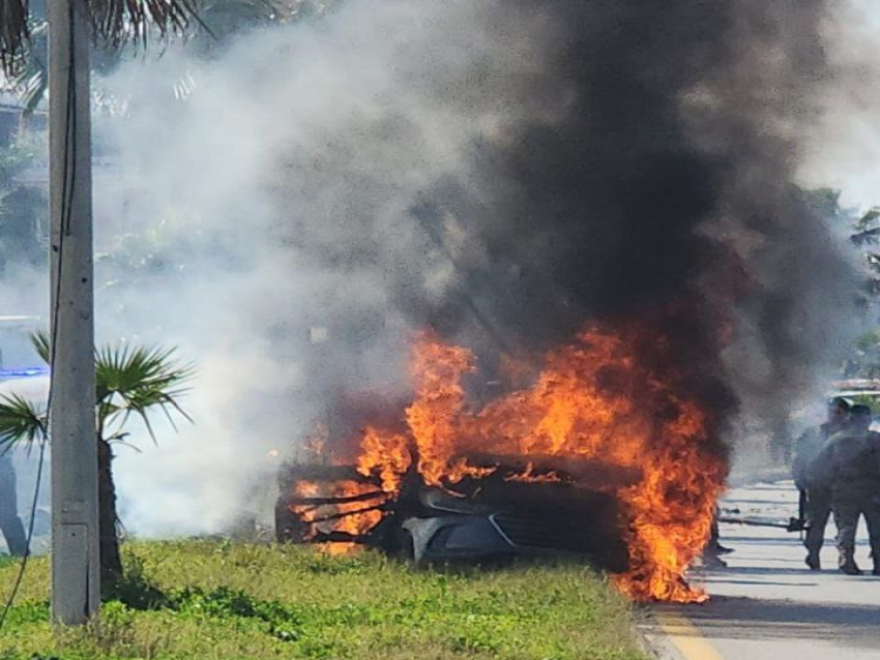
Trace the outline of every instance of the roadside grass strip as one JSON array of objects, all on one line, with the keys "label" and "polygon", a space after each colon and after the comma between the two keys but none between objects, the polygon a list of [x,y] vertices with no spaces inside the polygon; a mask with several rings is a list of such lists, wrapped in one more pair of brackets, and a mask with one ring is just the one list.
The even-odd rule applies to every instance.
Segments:
[{"label": "roadside grass strip", "polygon": [[[86,628],[64,630],[54,635],[48,620],[49,565],[46,558],[34,559],[0,638],[0,660],[108,660],[139,657],[152,660],[302,658],[369,660],[453,660],[458,658],[516,660],[646,660],[634,633],[631,607],[602,576],[579,564],[525,565],[493,570],[417,571],[372,552],[334,558],[304,547],[249,544],[210,540],[191,540],[175,542],[134,542],[124,546],[126,577],[112,600],[103,603],[100,621]],[[14,577],[15,565],[0,565],[0,593],[8,593]]]}]

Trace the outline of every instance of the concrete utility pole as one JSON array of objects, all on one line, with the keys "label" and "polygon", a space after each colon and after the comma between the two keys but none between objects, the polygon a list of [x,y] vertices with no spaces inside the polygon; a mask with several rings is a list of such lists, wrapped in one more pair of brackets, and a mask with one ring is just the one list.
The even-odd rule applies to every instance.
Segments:
[{"label": "concrete utility pole", "polygon": [[98,473],[95,406],[91,148],[90,142],[89,25],[83,0],[49,0],[49,18],[51,277],[51,343],[53,347],[49,425],[52,456],[52,619],[57,624],[80,625],[97,613],[100,599],[99,527],[98,522]]}]

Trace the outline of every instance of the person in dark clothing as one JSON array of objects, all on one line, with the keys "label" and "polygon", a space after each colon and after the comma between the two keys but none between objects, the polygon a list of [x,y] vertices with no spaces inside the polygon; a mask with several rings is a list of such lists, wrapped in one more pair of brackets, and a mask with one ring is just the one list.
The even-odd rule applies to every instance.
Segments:
[{"label": "person in dark clothing", "polygon": [[865,517],[874,566],[872,573],[880,577],[880,481],[880,434],[869,430],[872,420],[872,414],[869,406],[857,405],[852,407],[850,414],[850,422],[845,429],[831,436],[813,462],[817,466],[821,466],[831,492],[831,506],[838,531],[837,543],[840,556],[839,561],[840,570],[849,575],[860,575],[861,571],[855,561],[855,540],[857,527],[860,516]]},{"label": "person in dark clothing", "polygon": [[805,561],[811,570],[821,570],[820,552],[824,542],[825,531],[831,512],[831,491],[829,481],[819,474],[824,466],[813,464],[814,460],[830,437],[845,428],[851,406],[848,400],[837,396],[829,402],[826,422],[818,426],[806,430],[796,442],[796,453],[792,467],[792,471],[795,483],[800,492],[803,505],[804,522],[807,529],[804,544],[808,553]]},{"label": "person in dark clothing", "polygon": [[23,525],[18,515],[15,472],[8,452],[0,450],[0,530],[5,538],[10,554],[16,556],[23,556],[27,551],[27,541]]}]

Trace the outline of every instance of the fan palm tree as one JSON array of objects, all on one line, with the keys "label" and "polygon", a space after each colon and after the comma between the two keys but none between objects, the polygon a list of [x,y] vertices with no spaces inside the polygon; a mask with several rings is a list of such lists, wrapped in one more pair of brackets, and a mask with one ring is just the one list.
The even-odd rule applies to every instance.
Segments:
[{"label": "fan palm tree", "polygon": [[[125,443],[129,434],[125,429],[126,424],[133,416],[140,419],[154,442],[156,438],[150,416],[161,410],[175,429],[173,416],[178,415],[189,421],[190,417],[179,404],[179,399],[186,391],[186,385],[192,374],[192,365],[183,365],[176,358],[173,349],[134,347],[104,347],[96,352],[96,411],[99,479],[99,523],[101,578],[103,583],[112,589],[122,575],[117,529],[119,521],[116,504],[116,489],[112,471],[113,444]],[[22,443],[29,447],[47,440],[48,421],[47,412],[31,401],[19,395],[0,395],[0,452],[13,444]],[[32,342],[44,361],[49,362],[49,344],[47,335],[40,333],[32,336]]]}]

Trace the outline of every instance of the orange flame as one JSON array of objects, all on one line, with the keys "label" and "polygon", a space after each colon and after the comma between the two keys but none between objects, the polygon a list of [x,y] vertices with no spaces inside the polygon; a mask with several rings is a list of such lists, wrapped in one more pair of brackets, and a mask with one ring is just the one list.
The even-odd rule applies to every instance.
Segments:
[{"label": "orange flame", "polygon": [[[450,487],[466,477],[479,478],[496,470],[477,460],[479,456],[515,456],[521,458],[522,472],[506,478],[516,480],[551,481],[560,478],[555,470],[535,472],[530,458],[558,460],[560,469],[572,458],[638,473],[637,480],[601,485],[614,490],[626,509],[630,523],[628,534],[630,570],[614,577],[615,584],[631,599],[700,602],[708,596],[685,583],[684,574],[706,544],[716,500],[726,475],[726,458],[714,450],[718,441],[711,436],[712,419],[687,392],[684,378],[667,365],[674,364],[663,336],[649,337],[642,327],[626,327],[613,332],[594,326],[578,335],[573,343],[546,355],[544,367],[531,386],[500,396],[479,410],[469,409],[462,379],[475,371],[473,356],[466,349],[446,344],[430,333],[420,335],[414,345],[412,367],[415,400],[406,410],[406,432],[390,432],[368,426],[360,440],[356,468],[360,474],[376,479],[390,499],[398,496],[403,477],[413,463],[425,484]],[[384,512],[376,510],[338,520],[333,529],[362,534],[380,521]],[[357,494],[374,487],[351,482],[331,485],[336,494]],[[644,347],[648,337],[653,359],[646,359],[637,347]],[[584,476],[584,487],[597,486]],[[517,380],[522,383],[523,369],[519,367]]]},{"label": "orange flame", "polygon": [[[342,532],[357,536],[365,534],[379,523],[383,516],[383,512],[377,505],[382,504],[386,498],[382,492],[377,493],[374,486],[346,480],[327,482],[321,482],[302,480],[295,485],[293,494],[300,498],[307,498],[337,500],[326,504],[311,504],[295,505],[290,508],[309,529],[305,539],[314,539],[319,533]],[[354,544],[343,542],[330,542],[321,544],[322,548],[332,554],[346,553],[354,550]],[[351,497],[351,501],[337,501],[346,499]]]}]

